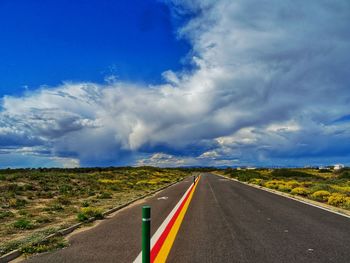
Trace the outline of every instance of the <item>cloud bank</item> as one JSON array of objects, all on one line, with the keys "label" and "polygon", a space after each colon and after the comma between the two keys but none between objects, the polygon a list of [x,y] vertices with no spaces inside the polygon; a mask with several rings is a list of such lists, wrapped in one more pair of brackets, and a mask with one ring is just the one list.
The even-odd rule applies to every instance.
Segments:
[{"label": "cloud bank", "polygon": [[192,50],[187,59],[193,66],[193,70],[176,72],[170,70],[163,73],[164,84],[153,86],[120,81],[115,81],[104,84],[88,83],[65,83],[57,87],[43,87],[19,97],[3,96],[0,117],[0,146],[3,163],[7,156],[15,154],[39,156],[70,166],[119,165],[156,165],[165,166],[188,165],[289,165],[322,164],[341,161],[349,164],[350,148],[350,38],[348,27],[350,16],[350,1],[260,1],[256,0],[178,1],[168,1],[175,15],[193,14],[192,19],[176,32],[179,37],[187,39],[192,44]]}]

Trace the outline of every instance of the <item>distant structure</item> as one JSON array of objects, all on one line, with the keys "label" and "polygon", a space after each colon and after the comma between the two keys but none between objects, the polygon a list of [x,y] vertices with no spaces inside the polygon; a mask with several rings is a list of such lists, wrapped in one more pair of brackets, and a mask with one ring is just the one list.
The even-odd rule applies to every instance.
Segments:
[{"label": "distant structure", "polygon": [[335,170],[339,170],[345,167],[344,166],[343,164],[335,164],[333,169]]},{"label": "distant structure", "polygon": [[257,168],[255,167],[247,167],[246,170],[255,170]]},{"label": "distant structure", "polygon": [[321,170],[330,170],[330,167],[326,166],[319,166],[318,169]]}]

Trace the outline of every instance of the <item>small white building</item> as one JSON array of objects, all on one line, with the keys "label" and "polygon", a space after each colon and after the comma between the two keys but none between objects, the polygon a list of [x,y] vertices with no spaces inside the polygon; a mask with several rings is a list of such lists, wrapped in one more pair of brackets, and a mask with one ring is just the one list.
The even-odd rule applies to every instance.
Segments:
[{"label": "small white building", "polygon": [[335,164],[333,169],[335,170],[339,170],[345,167],[344,166],[343,164]]},{"label": "small white building", "polygon": [[318,169],[321,170],[330,170],[330,168],[326,166],[319,166]]}]

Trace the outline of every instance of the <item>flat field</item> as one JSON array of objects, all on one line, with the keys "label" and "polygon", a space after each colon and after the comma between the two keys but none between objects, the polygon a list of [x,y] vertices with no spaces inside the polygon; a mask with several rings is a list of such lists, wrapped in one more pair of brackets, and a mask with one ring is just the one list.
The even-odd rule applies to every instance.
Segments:
[{"label": "flat field", "polygon": [[[66,169],[32,169],[0,170],[0,256],[18,247],[25,252],[40,252],[46,249],[45,244],[38,247],[33,248],[33,244],[37,243],[48,235],[78,222],[84,221],[91,217],[101,218],[104,211],[122,204],[168,184],[180,180],[189,175],[190,171],[175,169],[164,169],[149,167],[136,168],[126,167],[124,168],[88,168]],[[63,246],[62,241],[55,242],[55,246]]]}]

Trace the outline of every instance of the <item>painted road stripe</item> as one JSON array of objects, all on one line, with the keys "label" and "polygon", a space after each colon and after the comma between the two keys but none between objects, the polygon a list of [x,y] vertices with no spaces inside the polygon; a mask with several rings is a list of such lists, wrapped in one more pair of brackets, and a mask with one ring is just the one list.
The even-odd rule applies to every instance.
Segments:
[{"label": "painted road stripe", "polygon": [[[186,191],[179,201],[160,226],[152,237],[151,240],[151,249],[152,251],[155,245],[163,234],[168,226],[172,220],[175,221],[177,211],[179,215],[180,209],[184,206],[185,202],[185,198],[187,200],[192,189],[194,189],[194,185],[192,183],[191,185]],[[134,263],[138,263],[142,262],[142,252],[140,252],[136,259],[135,258]],[[199,179],[199,176],[196,181],[197,183]],[[157,246],[159,246],[159,242]],[[152,256],[152,252],[151,250],[151,254]],[[195,187],[197,184],[196,182]]]},{"label": "painted road stripe", "polygon": [[183,202],[183,206],[178,209],[178,214],[173,217],[177,219],[175,219],[172,228],[171,226],[168,233],[164,232],[162,233],[166,236],[163,242],[159,238],[160,243],[160,247],[158,252],[153,250],[158,247],[153,248],[151,252],[151,262],[158,263],[160,263],[165,262],[170,252],[172,246],[175,240],[175,239],[187,210],[193,196],[195,190],[198,184],[199,183],[196,183]]}]

